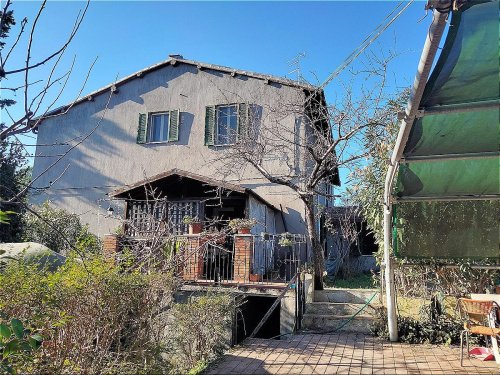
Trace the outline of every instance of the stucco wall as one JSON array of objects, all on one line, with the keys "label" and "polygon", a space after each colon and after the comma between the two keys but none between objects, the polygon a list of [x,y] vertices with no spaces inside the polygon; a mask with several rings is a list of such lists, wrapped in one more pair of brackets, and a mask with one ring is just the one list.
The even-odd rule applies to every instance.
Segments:
[{"label": "stucco wall", "polygon": [[[66,114],[43,121],[39,128],[36,154],[33,175],[36,180],[33,187],[44,188],[53,183],[50,188],[32,196],[31,201],[36,204],[48,199],[56,205],[81,215],[82,221],[88,223],[92,231],[101,235],[117,227],[123,210],[119,202],[109,202],[106,193],[126,184],[130,184],[162,172],[175,168],[221,180],[219,159],[226,151],[225,147],[208,147],[204,145],[205,106],[238,102],[250,102],[262,107],[261,120],[287,129],[290,133],[303,132],[302,123],[292,114],[274,118],[268,107],[277,108],[284,103],[296,102],[305,95],[298,89],[274,83],[267,84],[262,80],[208,70],[199,71],[195,66],[180,63],[175,66],[167,66],[119,86],[119,91],[111,96],[108,91],[72,108]],[[266,200],[277,207],[283,206],[285,218],[289,232],[304,233],[303,205],[289,188],[271,184],[250,168],[239,168],[236,174],[226,177],[227,182],[237,183],[253,189]],[[157,144],[136,144],[138,114],[173,109],[181,110],[179,142]],[[288,173],[289,169],[285,161],[266,155],[269,168],[275,173]],[[88,135],[88,137],[46,173],[42,174],[62,154]],[[113,217],[106,217],[106,210],[110,204],[114,209]],[[63,145],[50,146],[56,142]]]}]

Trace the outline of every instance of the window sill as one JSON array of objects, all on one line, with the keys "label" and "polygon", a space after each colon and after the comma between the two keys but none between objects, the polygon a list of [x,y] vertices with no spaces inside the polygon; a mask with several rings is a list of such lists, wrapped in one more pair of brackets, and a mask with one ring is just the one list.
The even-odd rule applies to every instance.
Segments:
[{"label": "window sill", "polygon": [[145,142],[144,145],[160,145],[171,144],[179,141],[156,141],[154,142]]},{"label": "window sill", "polygon": [[232,143],[230,144],[219,144],[209,145],[212,147],[217,148],[221,148],[233,146],[237,145],[237,143]]}]

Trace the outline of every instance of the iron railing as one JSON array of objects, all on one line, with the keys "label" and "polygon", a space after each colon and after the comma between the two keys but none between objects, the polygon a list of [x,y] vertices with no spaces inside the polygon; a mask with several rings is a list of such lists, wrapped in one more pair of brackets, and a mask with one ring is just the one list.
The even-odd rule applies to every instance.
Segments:
[{"label": "iron railing", "polygon": [[261,236],[243,235],[226,236],[225,241],[221,241],[220,237],[217,241],[204,240],[202,236],[185,236],[184,245],[181,250],[182,265],[179,269],[180,276],[186,281],[214,284],[232,283],[239,284],[259,284],[288,283],[299,270],[305,251],[306,242],[304,236],[298,235],[285,235],[266,234]]}]

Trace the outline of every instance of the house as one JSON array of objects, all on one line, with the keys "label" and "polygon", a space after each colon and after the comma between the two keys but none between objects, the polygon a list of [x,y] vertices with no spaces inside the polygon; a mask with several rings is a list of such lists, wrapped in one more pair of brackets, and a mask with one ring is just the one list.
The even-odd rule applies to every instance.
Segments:
[{"label": "house", "polygon": [[[179,55],[170,55],[169,59],[121,79],[47,115],[38,126],[37,148],[33,172],[34,181],[31,202],[38,203],[49,200],[56,206],[78,214],[89,226],[91,231],[101,236],[121,226],[123,217],[134,225],[127,228],[131,236],[145,236],[149,224],[143,220],[153,201],[163,200],[164,204],[153,213],[169,225],[175,233],[183,234],[187,229],[184,217],[195,217],[205,221],[216,219],[226,221],[239,218],[253,218],[258,223],[251,229],[254,236],[263,233],[276,234],[287,232],[303,236],[306,232],[303,203],[292,189],[268,182],[256,169],[235,165],[229,172],[220,162],[244,136],[258,137],[259,128],[271,127],[284,137],[303,139],[308,138],[308,112],[326,108],[323,91],[313,86],[286,79],[188,60]],[[292,176],[307,170],[308,161],[301,150],[290,148],[275,154],[264,155],[267,169],[274,174]],[[323,182],[323,189],[332,193],[334,184],[339,184],[338,172]],[[317,203],[323,206],[331,205],[330,199],[317,196]],[[305,105],[311,94],[318,98],[313,104]],[[328,132],[328,122],[320,124]],[[257,133],[249,133],[249,129],[257,129]]]}]

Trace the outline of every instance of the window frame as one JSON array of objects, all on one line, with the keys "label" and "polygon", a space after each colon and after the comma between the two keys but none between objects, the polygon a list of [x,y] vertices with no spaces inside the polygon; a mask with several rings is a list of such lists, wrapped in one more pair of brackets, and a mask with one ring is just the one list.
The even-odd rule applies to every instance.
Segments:
[{"label": "window frame", "polygon": [[[169,141],[170,124],[171,120],[170,118],[171,114],[170,110],[167,111],[149,112],[148,113],[148,117],[146,133],[146,144],[160,144],[172,142],[174,141]],[[166,139],[164,140],[152,141],[151,138],[151,134],[153,130],[153,117],[155,116],[159,116],[161,115],[168,115],[168,119],[166,128],[162,128],[161,131],[166,130]],[[159,133],[162,134],[164,133]]]},{"label": "window frame", "polygon": [[[237,144],[239,136],[239,123],[240,119],[239,108],[239,103],[231,103],[229,104],[223,104],[215,105],[215,116],[214,133],[215,131],[214,138],[214,144],[213,146],[217,147],[232,146]],[[236,123],[235,136],[233,142],[219,143],[219,118],[220,108],[224,107],[233,107],[235,110]],[[231,128],[226,124],[227,129]]]}]

